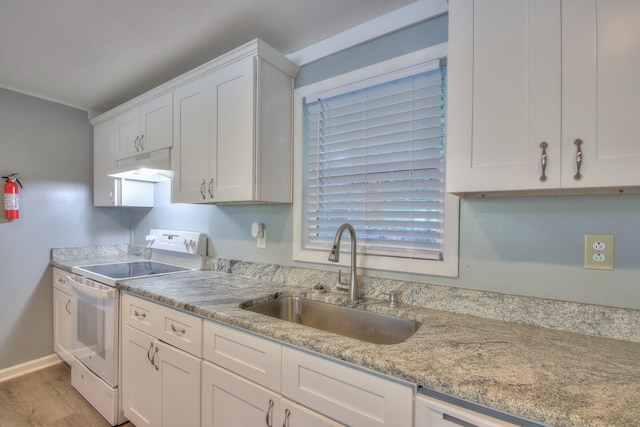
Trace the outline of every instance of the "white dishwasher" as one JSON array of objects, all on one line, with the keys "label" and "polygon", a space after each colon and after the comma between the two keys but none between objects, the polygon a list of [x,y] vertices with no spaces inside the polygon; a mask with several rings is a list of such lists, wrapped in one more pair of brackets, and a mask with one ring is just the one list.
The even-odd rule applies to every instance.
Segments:
[{"label": "white dishwasher", "polygon": [[477,405],[421,388],[416,396],[415,405],[415,427],[540,427],[544,425]]}]

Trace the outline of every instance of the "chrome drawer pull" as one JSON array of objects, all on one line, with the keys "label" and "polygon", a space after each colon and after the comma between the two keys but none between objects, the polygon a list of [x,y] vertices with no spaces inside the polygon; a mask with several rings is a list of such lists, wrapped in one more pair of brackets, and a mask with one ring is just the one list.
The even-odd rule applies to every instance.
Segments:
[{"label": "chrome drawer pull", "polygon": [[173,324],[171,324],[171,328],[173,332],[177,332],[183,334],[187,333],[185,328],[179,329]]},{"label": "chrome drawer pull", "polygon": [[577,180],[581,180],[583,176],[582,177],[581,170],[580,172],[583,159],[583,154],[581,148],[581,146],[583,142],[581,139],[576,139],[573,143],[577,146],[576,159],[576,164],[577,170],[575,176],[574,174],[574,179]]},{"label": "chrome drawer pull", "polygon": [[271,418],[271,412],[274,405],[274,401],[270,399],[268,408],[266,412],[266,420],[265,418],[266,426],[268,427],[272,427]]},{"label": "chrome drawer pull", "polygon": [[202,196],[203,200],[206,199],[205,191],[206,179],[203,179],[200,188],[200,192]]},{"label": "chrome drawer pull", "polygon": [[547,142],[543,142],[539,144],[542,149],[542,152],[540,160],[541,170],[542,168],[542,173],[539,179],[543,182],[547,180],[546,171],[547,161],[547,157],[546,148],[548,147],[548,143]]},{"label": "chrome drawer pull", "polygon": [[136,310],[135,309],[134,314],[137,318],[138,317],[146,318],[146,313],[140,313]]},{"label": "chrome drawer pull", "polygon": [[290,414],[290,410],[288,409],[285,410],[285,415],[284,420],[282,426],[283,427],[287,427],[288,417],[289,419]]}]

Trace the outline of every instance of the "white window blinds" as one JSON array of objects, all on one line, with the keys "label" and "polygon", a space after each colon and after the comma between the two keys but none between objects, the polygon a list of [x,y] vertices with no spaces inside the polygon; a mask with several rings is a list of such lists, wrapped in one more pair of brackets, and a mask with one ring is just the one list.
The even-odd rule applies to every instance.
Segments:
[{"label": "white window blinds", "polygon": [[340,225],[346,222],[352,224],[357,233],[359,253],[422,259],[442,259],[443,245],[444,179],[444,139],[445,85],[446,79],[444,61],[437,61],[435,69],[339,94],[334,93],[327,97],[310,96],[306,98],[304,114],[305,151],[303,205],[304,249],[328,250]]}]

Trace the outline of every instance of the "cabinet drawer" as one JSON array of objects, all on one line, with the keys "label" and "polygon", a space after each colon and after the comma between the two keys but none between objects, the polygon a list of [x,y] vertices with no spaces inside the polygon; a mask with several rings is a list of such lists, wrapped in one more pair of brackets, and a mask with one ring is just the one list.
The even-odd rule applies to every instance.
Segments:
[{"label": "cabinet drawer", "polygon": [[162,341],[172,345],[198,357],[202,356],[202,319],[190,314],[143,299],[125,293],[122,299],[122,319],[123,323],[156,337]]},{"label": "cabinet drawer", "polygon": [[286,373],[283,377],[282,394],[295,401],[315,411],[325,414],[330,414],[333,419],[351,426],[371,427],[378,426],[411,427],[413,422],[413,413],[414,387],[385,378],[333,361],[288,347],[282,346],[282,366],[286,367]]},{"label": "cabinet drawer", "polygon": [[281,388],[281,344],[246,332],[211,321],[204,321],[204,327],[203,358],[272,390],[279,392]]},{"label": "cabinet drawer", "polygon": [[122,298],[122,322],[125,324],[154,336],[155,336],[154,326],[158,324],[157,313],[160,308],[160,306],[149,301],[132,296],[128,294],[124,294]]},{"label": "cabinet drawer", "polygon": [[58,289],[70,295],[72,293],[70,284],[67,279],[67,277],[70,273],[58,268],[53,267],[53,284],[54,288]]},{"label": "cabinet drawer", "polygon": [[180,311],[166,307],[160,306],[158,312],[158,325],[160,329],[156,331],[156,337],[165,342],[183,350],[197,357],[202,357],[202,319]]}]

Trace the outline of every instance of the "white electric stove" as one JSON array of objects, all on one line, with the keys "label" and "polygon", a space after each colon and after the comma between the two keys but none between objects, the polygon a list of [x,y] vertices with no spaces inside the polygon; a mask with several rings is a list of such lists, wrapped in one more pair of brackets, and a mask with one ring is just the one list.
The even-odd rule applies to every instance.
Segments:
[{"label": "white electric stove", "polygon": [[147,245],[151,250],[151,259],[124,262],[86,265],[71,268],[74,274],[69,277],[72,288],[72,353],[74,357],[72,365],[72,384],[113,427],[126,421],[123,414],[120,394],[118,385],[120,380],[119,363],[119,293],[115,287],[117,281],[172,274],[201,269],[206,251],[206,236],[202,233],[186,231],[152,229],[146,237]]}]

